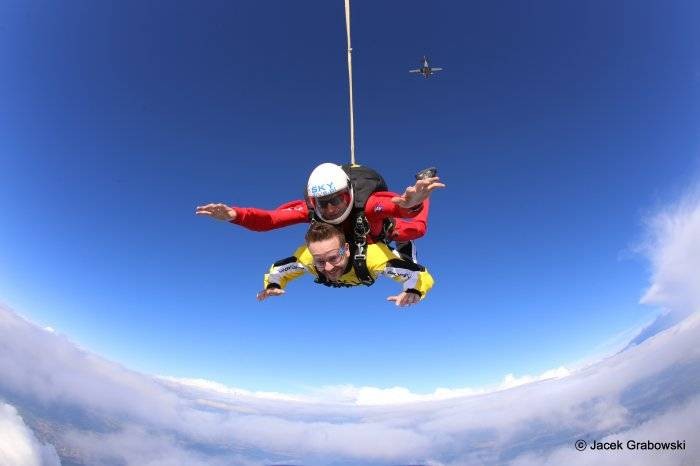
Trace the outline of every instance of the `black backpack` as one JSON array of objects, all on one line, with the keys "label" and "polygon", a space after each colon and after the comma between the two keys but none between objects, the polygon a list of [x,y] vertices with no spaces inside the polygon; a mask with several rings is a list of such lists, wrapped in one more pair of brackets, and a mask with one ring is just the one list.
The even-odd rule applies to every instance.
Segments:
[{"label": "black backpack", "polygon": [[354,192],[354,204],[353,209],[361,209],[363,212],[367,201],[371,194],[380,191],[388,191],[387,184],[381,175],[375,170],[371,168],[358,165],[343,165],[342,168],[349,176]]}]

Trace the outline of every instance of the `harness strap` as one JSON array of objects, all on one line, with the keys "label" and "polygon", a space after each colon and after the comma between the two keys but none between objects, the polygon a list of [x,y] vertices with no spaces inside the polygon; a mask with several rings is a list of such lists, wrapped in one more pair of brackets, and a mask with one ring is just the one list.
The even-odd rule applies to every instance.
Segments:
[{"label": "harness strap", "polygon": [[353,265],[358,279],[366,286],[371,286],[375,281],[367,268],[365,251],[366,245],[366,238],[369,231],[369,224],[363,211],[361,213],[357,215],[355,221],[354,236],[356,249],[353,258]]}]

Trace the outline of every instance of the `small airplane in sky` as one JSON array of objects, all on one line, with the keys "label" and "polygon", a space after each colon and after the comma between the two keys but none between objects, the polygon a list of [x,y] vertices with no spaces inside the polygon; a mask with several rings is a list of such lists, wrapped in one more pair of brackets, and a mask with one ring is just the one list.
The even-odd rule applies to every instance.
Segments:
[{"label": "small airplane in sky", "polygon": [[436,67],[430,67],[428,59],[426,56],[423,56],[422,61],[422,66],[418,69],[413,69],[408,71],[411,73],[420,73],[426,78],[438,71],[442,71],[444,68]]}]

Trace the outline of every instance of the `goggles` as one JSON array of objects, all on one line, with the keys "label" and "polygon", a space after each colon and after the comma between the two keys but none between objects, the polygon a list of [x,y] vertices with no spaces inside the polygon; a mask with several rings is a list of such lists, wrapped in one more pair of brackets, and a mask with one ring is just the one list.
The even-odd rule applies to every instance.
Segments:
[{"label": "goggles", "polygon": [[350,201],[350,192],[346,189],[325,197],[321,198],[316,198],[315,202],[319,209],[326,209],[330,206],[336,207],[342,205],[347,205]]},{"label": "goggles", "polygon": [[332,266],[336,266],[340,264],[345,254],[346,250],[345,246],[341,246],[341,247],[337,249],[337,252],[331,255],[321,259],[314,258],[313,262],[317,269],[324,269],[327,263],[331,264]]}]

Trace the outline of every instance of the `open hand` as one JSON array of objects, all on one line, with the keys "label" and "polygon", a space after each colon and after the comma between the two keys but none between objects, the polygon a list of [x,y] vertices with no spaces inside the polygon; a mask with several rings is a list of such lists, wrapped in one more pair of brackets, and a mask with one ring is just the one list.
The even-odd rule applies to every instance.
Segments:
[{"label": "open hand", "polygon": [[440,181],[439,177],[432,177],[419,180],[412,186],[407,187],[403,194],[400,196],[394,197],[391,201],[403,208],[409,208],[417,206],[430,196],[435,189],[447,187],[446,185]]},{"label": "open hand", "polygon": [[394,301],[397,307],[404,307],[419,303],[421,298],[418,294],[410,292],[402,292],[398,295],[392,296],[387,297],[387,301]]},{"label": "open hand", "polygon": [[200,215],[207,216],[220,220],[227,221],[232,221],[236,219],[236,210],[224,204],[219,203],[217,204],[209,204],[196,207],[196,215]]},{"label": "open hand", "polygon": [[284,294],[285,290],[278,288],[269,288],[267,289],[261,290],[261,291],[257,293],[256,298],[258,301],[263,301],[269,297],[274,296],[280,296]]}]

